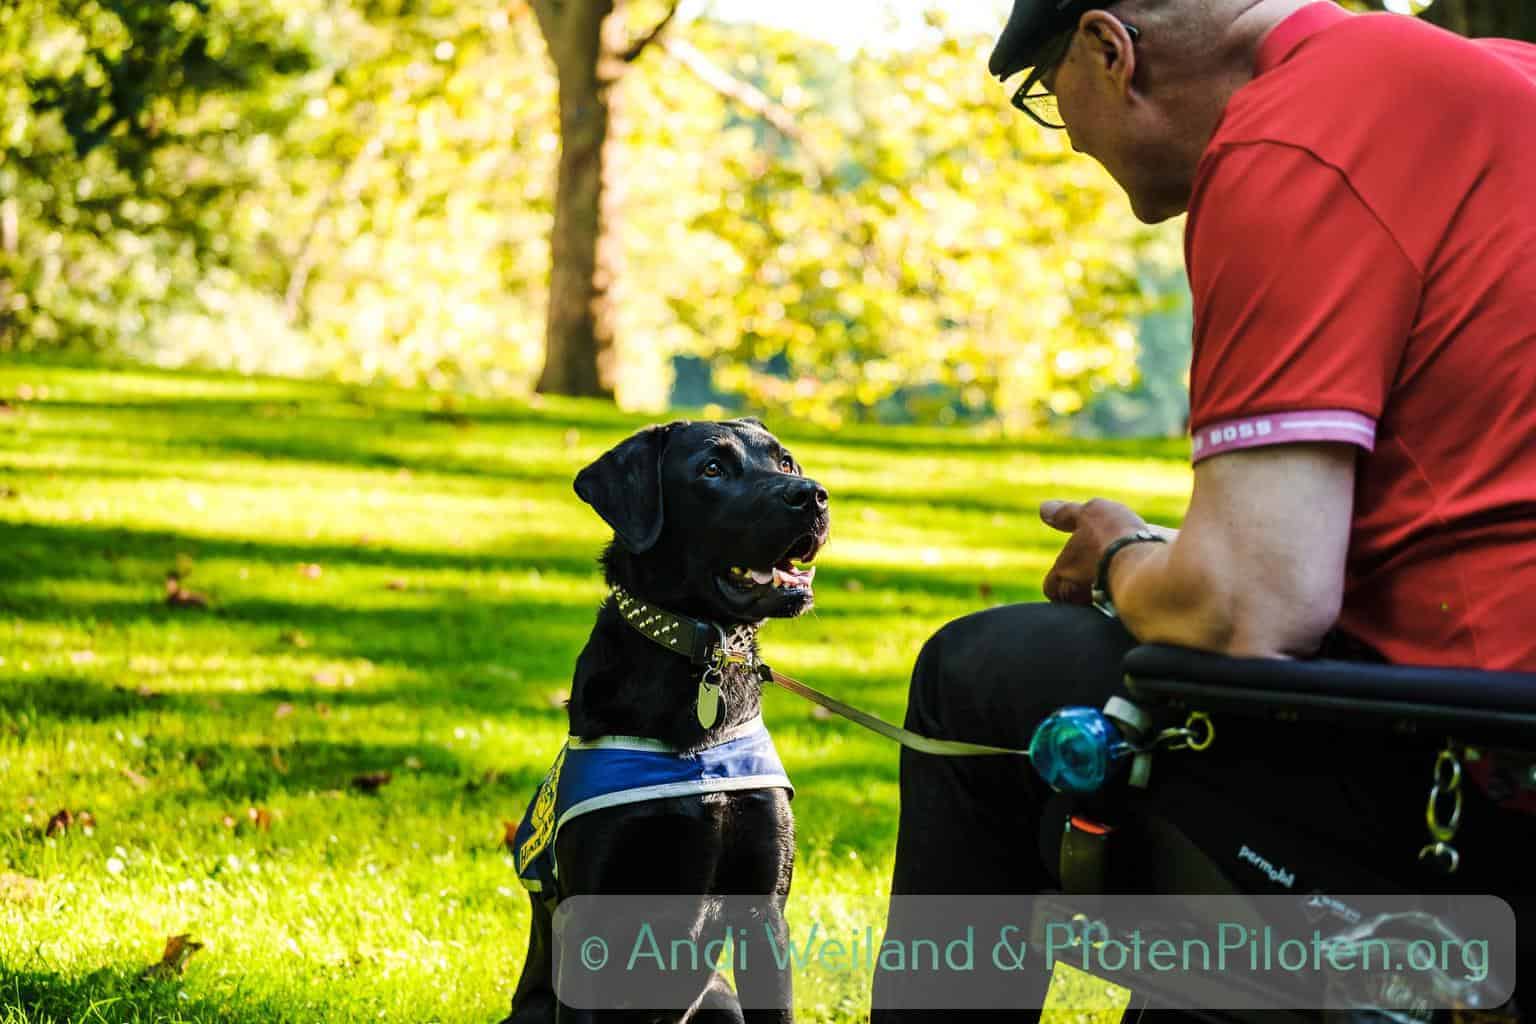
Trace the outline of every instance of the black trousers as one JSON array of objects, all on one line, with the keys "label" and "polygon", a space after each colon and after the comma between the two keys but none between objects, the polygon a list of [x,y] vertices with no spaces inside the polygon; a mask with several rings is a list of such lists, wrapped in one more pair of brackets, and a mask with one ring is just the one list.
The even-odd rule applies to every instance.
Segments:
[{"label": "black trousers", "polygon": [[[1123,788],[1086,808],[1108,820],[1127,799],[1177,824],[1246,892],[1283,894],[1289,891],[1374,892],[1377,880],[1413,893],[1452,891],[1498,895],[1513,905],[1518,923],[1535,922],[1536,817],[1501,811],[1469,786],[1456,845],[1463,857],[1453,882],[1425,871],[1417,855],[1428,840],[1425,813],[1435,748],[1373,732],[1277,724],[1226,717],[1218,718],[1215,742],[1206,752],[1158,753],[1147,791]],[[1088,607],[1039,604],[993,608],[950,623],[926,643],[914,668],[905,725],[925,735],[1017,748],[1026,745],[1038,721],[1067,704],[1098,706],[1123,691],[1121,659],[1135,642],[1119,623]],[[1048,846],[1042,852],[1043,818],[1051,793],[1023,758],[931,756],[902,749],[900,766],[901,807],[887,939],[923,931],[902,906],[901,895],[1030,894],[1060,890]],[[1030,1019],[1022,1013],[902,1011],[904,975],[877,971],[873,991],[873,1022]],[[1283,888],[1238,853],[1244,847],[1295,873],[1294,888]],[[1536,974],[1526,971],[1527,989],[1536,983]]]}]

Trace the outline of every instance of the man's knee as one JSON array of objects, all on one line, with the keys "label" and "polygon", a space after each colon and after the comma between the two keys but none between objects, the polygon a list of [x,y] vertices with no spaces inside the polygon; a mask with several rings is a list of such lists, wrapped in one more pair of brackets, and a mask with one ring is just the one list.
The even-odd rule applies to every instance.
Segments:
[{"label": "man's knee", "polygon": [[924,643],[914,665],[908,694],[907,727],[920,729],[942,726],[947,706],[953,704],[967,677],[965,673],[955,671],[964,655],[972,646],[972,634],[985,627],[983,611],[954,620],[942,627]]}]

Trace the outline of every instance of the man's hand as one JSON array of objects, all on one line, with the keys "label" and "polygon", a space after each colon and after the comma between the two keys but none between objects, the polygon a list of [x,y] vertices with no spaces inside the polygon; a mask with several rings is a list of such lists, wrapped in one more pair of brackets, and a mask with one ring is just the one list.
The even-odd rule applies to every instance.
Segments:
[{"label": "man's hand", "polygon": [[1094,499],[1084,503],[1051,500],[1044,502],[1040,509],[1041,518],[1047,525],[1071,535],[1045,578],[1043,589],[1048,600],[1059,603],[1090,604],[1092,600],[1092,587],[1100,558],[1107,547],[1118,538],[1149,526],[1142,518],[1125,505],[1103,499]]}]

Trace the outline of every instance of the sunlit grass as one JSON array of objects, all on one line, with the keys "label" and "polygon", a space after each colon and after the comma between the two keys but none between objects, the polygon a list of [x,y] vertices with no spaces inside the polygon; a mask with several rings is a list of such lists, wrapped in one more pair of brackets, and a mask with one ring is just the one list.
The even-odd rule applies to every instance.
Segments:
[{"label": "sunlit grass", "polygon": [[[569,673],[604,591],[595,566],[605,529],[570,490],[575,471],[643,422],[602,406],[550,400],[537,407],[473,403],[444,410],[430,396],[267,380],[7,366],[0,375],[0,652],[0,1024],[58,1021],[491,1021],[503,1014],[524,953],[528,908],[501,841],[560,743]],[[1169,523],[1189,482],[1182,444],[1114,444],[1081,451],[1067,441],[1005,445],[961,431],[856,429],[837,437],[773,423],[834,497],[834,542],[820,560],[817,612],[764,630],[764,649],[776,667],[898,719],[912,661],[925,638],[947,620],[990,604],[1032,599],[1059,540],[1034,514],[1045,497],[1122,496]],[[896,749],[774,691],[765,706],[797,791],[799,858],[791,915],[845,929],[881,924],[897,814]],[[862,1019],[868,990],[861,979],[799,993],[804,1020]],[[181,932],[205,944],[180,977],[153,983],[138,975]],[[165,577],[174,570],[207,607],[168,607]],[[90,811],[95,827],[44,835],[59,810]],[[392,775],[374,794],[352,784],[371,771]]]}]

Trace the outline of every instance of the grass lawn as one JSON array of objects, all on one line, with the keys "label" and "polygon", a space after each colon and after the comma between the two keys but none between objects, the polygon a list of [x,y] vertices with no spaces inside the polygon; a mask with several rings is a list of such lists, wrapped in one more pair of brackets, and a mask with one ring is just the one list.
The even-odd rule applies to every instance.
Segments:
[{"label": "grass lawn", "polygon": [[[495,1021],[505,1011],[524,953],[528,908],[502,841],[564,737],[563,696],[603,588],[594,563],[606,531],[570,488],[575,471],[646,421],[589,403],[463,404],[445,413],[430,395],[267,380],[9,365],[0,368],[0,1003],[0,1024],[70,1021]],[[779,422],[772,425],[833,496],[833,543],[820,559],[817,612],[764,630],[764,649],[776,667],[899,722],[910,666],[925,637],[949,619],[995,603],[1032,600],[1058,542],[1034,515],[1042,498],[1114,495],[1171,524],[1189,484],[1185,444],[994,443],[963,430],[853,430],[826,436]],[[897,748],[774,690],[765,708],[796,789],[799,853],[791,917],[880,928],[897,818]],[[844,988],[796,992],[803,1020],[849,1021],[867,1016],[867,977],[852,976]],[[203,946],[178,972],[141,976],[182,933]],[[168,604],[167,575],[194,596]],[[389,772],[371,791],[356,779]]]}]

